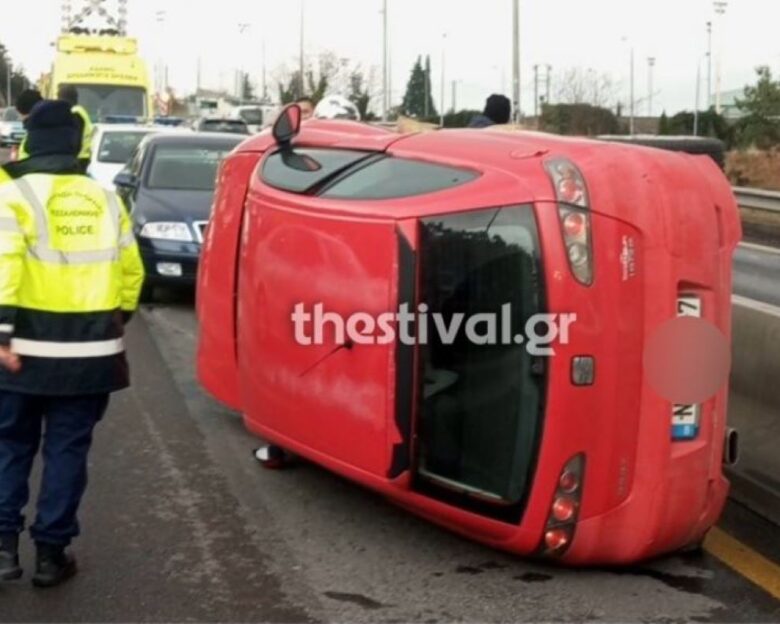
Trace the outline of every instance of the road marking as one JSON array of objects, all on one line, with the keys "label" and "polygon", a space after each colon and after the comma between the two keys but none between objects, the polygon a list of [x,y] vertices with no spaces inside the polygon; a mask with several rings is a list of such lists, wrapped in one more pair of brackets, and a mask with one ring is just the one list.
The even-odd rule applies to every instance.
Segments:
[{"label": "road marking", "polygon": [[738,540],[732,537],[719,528],[715,527],[710,530],[704,543],[705,550],[780,601],[780,566],[767,559]]},{"label": "road marking", "polygon": [[739,244],[739,248],[747,250],[778,255],[780,255],[780,248],[772,247],[767,246],[753,243],[748,243],[744,242]]},{"label": "road marking", "polygon": [[736,295],[732,295],[732,306],[739,306],[752,309],[759,312],[780,318],[780,306],[776,306],[772,304]]}]

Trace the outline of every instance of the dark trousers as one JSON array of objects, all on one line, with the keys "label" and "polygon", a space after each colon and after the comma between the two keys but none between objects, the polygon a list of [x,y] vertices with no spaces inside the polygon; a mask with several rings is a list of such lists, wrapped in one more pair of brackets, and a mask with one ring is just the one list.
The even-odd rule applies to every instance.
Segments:
[{"label": "dark trousers", "polygon": [[31,536],[37,542],[67,546],[79,533],[77,512],[87,485],[87,462],[94,428],[105,412],[110,397],[106,394],[76,397],[51,397],[24,395],[0,390],[0,533],[21,533],[25,520],[22,512],[29,499],[29,480],[34,459],[42,443],[44,466],[35,522],[30,529]]}]

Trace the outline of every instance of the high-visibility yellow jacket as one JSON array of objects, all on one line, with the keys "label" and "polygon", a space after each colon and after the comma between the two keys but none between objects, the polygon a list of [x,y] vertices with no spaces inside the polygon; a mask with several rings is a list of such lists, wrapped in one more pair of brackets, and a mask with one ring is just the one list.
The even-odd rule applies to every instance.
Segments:
[{"label": "high-visibility yellow jacket", "polygon": [[126,387],[129,382],[123,339],[125,316],[136,309],[144,277],[144,270],[127,212],[119,197],[85,176],[72,173],[76,166],[67,168],[67,173],[29,173],[0,186],[0,342],[22,357],[22,371],[15,374],[0,370],[0,389],[30,394],[53,395],[78,395],[111,392]]},{"label": "high-visibility yellow jacket", "polygon": [[94,129],[92,122],[88,113],[85,108],[79,105],[76,105],[71,109],[72,113],[80,118],[83,123],[83,128],[81,144],[81,149],[78,155],[78,158],[87,160],[91,159],[92,151],[92,144]]},{"label": "high-visibility yellow jacket", "polygon": [[16,160],[23,160],[29,157],[29,153],[27,149],[27,137],[25,136],[22,141],[19,145],[17,149]]}]

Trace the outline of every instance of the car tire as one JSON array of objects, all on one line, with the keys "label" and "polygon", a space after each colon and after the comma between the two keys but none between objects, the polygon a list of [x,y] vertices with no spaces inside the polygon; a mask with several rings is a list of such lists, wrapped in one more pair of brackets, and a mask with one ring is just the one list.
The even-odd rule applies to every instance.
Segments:
[{"label": "car tire", "polygon": [[671,151],[683,152],[694,155],[708,155],[723,170],[725,166],[725,145],[722,141],[712,138],[648,136],[604,136],[598,138],[606,141],[638,145]]}]

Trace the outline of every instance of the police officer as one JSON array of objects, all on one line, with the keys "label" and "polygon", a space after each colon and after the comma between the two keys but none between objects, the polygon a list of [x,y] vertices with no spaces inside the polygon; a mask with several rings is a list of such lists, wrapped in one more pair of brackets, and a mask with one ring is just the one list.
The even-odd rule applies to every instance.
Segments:
[{"label": "police officer", "polygon": [[27,123],[29,158],[6,168],[14,179],[0,186],[0,580],[14,580],[23,575],[18,556],[19,535],[25,526],[22,511],[29,498],[28,482],[34,458],[42,444],[43,472],[36,519],[29,530],[38,550],[33,585],[48,588],[59,584],[76,573],[75,561],[65,548],[79,533],[77,511],[87,483],[87,457],[94,427],[103,416],[111,393],[129,386],[128,369],[124,351],[123,327],[136,308],[144,276],[142,264],[126,210],[117,196],[82,174],[76,156],[80,140],[69,102],[43,101],[34,108]]},{"label": "police officer", "polygon": [[58,98],[69,103],[72,107],[72,112],[76,118],[76,122],[80,130],[81,143],[78,155],[78,159],[83,173],[86,173],[91,160],[92,152],[92,144],[94,128],[88,112],[83,106],[79,105],[79,94],[75,87],[68,85],[61,85],[58,90]]},{"label": "police officer", "polygon": [[[35,89],[28,89],[21,92],[17,98],[15,107],[22,119],[23,123],[25,123],[35,105],[43,100],[41,93]],[[26,159],[29,155],[27,148],[27,139],[26,135],[17,149],[16,161]]]}]

